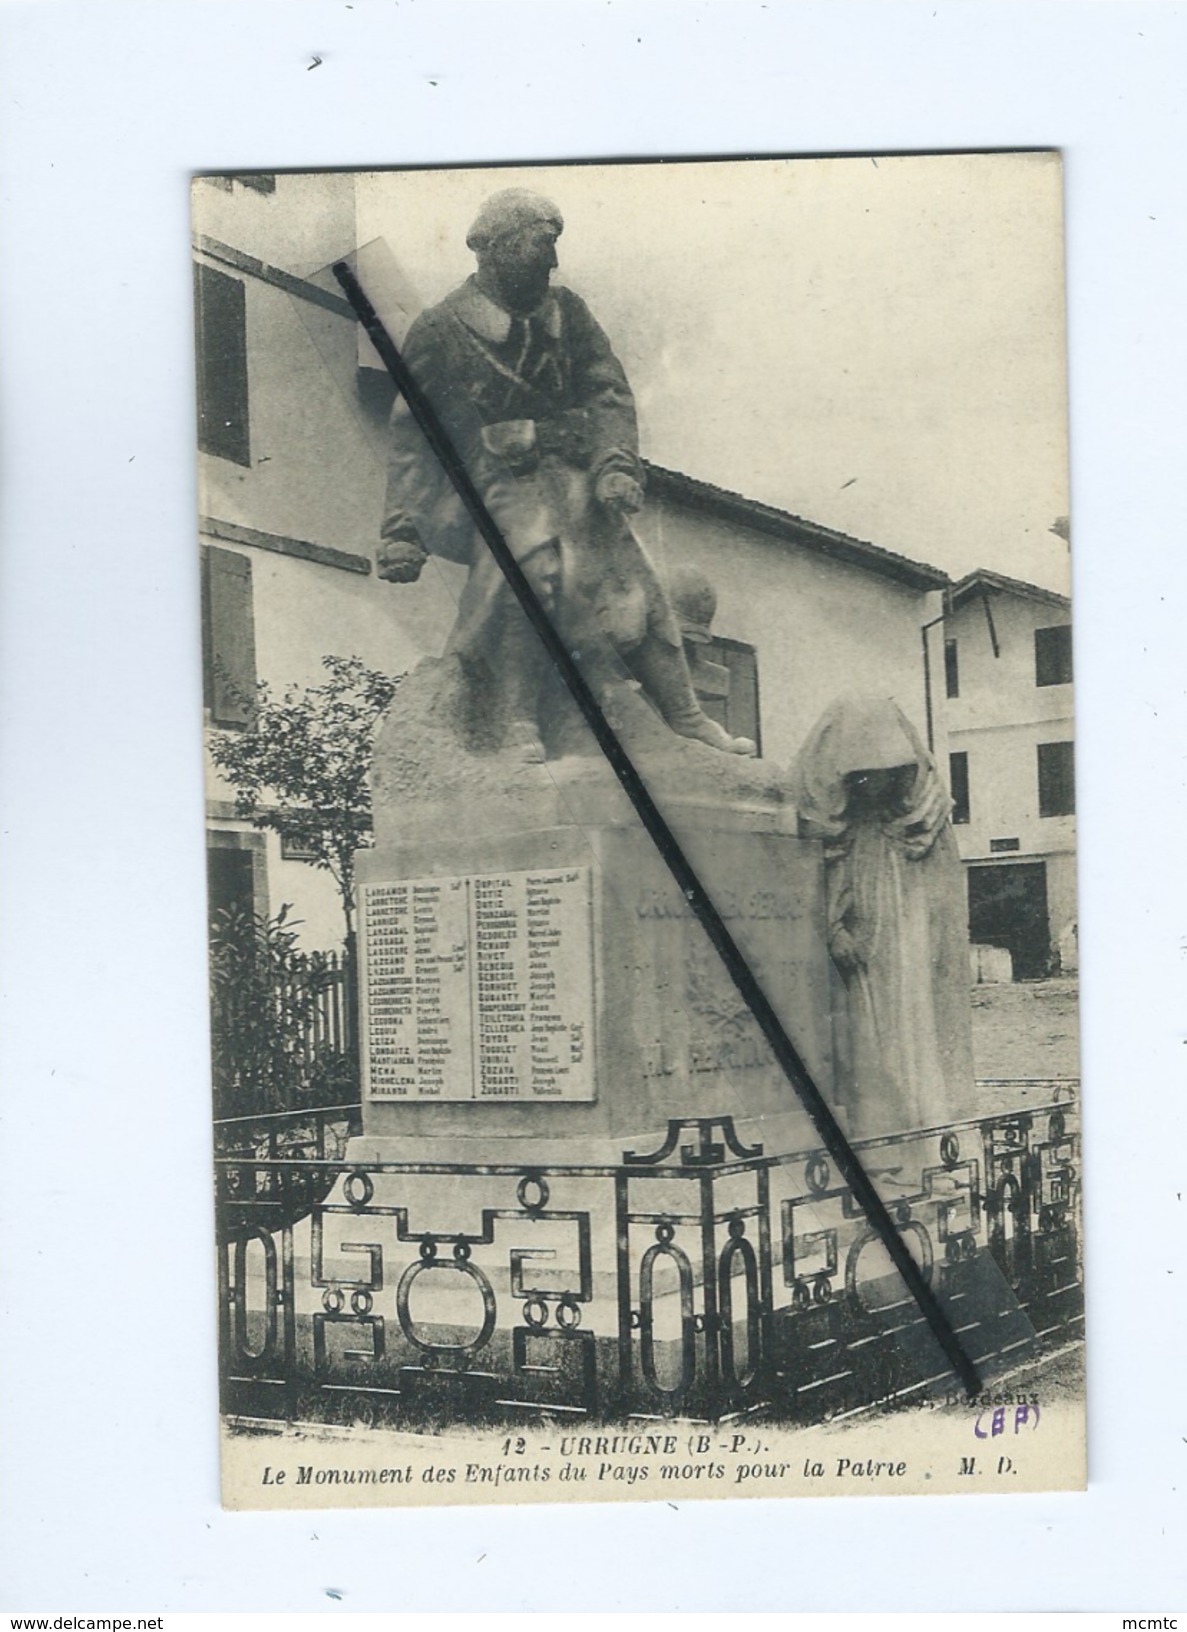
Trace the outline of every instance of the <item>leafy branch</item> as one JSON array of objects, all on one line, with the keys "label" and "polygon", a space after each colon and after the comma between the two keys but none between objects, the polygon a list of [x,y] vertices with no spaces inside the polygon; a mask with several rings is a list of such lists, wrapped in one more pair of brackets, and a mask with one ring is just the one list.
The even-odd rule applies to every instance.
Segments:
[{"label": "leafy branch", "polygon": [[341,896],[348,939],[353,935],[355,900],[354,851],[371,843],[371,798],[369,777],[376,726],[393,697],[401,679],[367,668],[358,657],[325,656],[321,661],[330,678],[318,686],[290,686],[278,697],[263,680],[250,698],[250,723],[243,731],[211,733],[210,750],[215,763],[235,790],[237,814],[259,828],[276,832],[311,865],[330,872]]}]

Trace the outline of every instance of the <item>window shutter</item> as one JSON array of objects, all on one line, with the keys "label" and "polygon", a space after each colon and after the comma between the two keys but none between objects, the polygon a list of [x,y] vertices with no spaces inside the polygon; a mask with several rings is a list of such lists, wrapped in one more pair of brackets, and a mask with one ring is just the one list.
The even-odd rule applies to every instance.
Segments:
[{"label": "window shutter", "polygon": [[970,801],[968,751],[958,751],[949,754],[950,782],[950,789],[954,804],[951,819],[954,824],[961,824],[970,822]]},{"label": "window shutter", "polygon": [[256,675],[251,561],[245,556],[210,545],[203,550],[203,645],[205,700],[214,726],[245,727],[253,717]]},{"label": "window shutter", "polygon": [[722,666],[728,673],[728,685],[720,699],[712,697],[701,698],[706,711],[733,735],[747,737],[754,741],[761,755],[761,734],[759,700],[757,652],[753,646],[724,637],[714,637],[700,649],[709,666]]},{"label": "window shutter", "polygon": [[958,643],[956,639],[946,639],[944,643],[944,660],[946,696],[950,698],[959,698],[959,666]]},{"label": "window shutter", "polygon": [[250,467],[250,452],[245,297],[244,283],[205,264],[194,265],[196,320],[198,419],[198,440],[201,451]]},{"label": "window shutter", "polygon": [[738,645],[729,654],[730,687],[728,705],[727,726],[732,735],[751,738],[761,754],[761,732],[759,708],[757,653],[753,647]]},{"label": "window shutter", "polygon": [[1070,624],[1036,629],[1034,633],[1036,676],[1036,686],[1041,687],[1070,683],[1072,679],[1072,645]]},{"label": "window shutter", "polygon": [[1040,744],[1037,748],[1039,809],[1040,818],[1075,814],[1074,750],[1070,741]]}]

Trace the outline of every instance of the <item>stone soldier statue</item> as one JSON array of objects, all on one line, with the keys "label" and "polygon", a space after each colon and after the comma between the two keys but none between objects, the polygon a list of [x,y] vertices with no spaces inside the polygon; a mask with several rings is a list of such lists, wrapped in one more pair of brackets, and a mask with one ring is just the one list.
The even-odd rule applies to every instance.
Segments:
[{"label": "stone soldier statue", "polygon": [[[478,260],[477,273],[414,321],[404,344],[404,360],[442,419],[470,475],[513,553],[596,688],[604,687],[611,669],[597,658],[608,642],[674,731],[727,752],[753,753],[749,739],[734,738],[705,714],[693,690],[677,621],[666,592],[629,523],[644,501],[633,394],[607,338],[580,297],[565,287],[550,288],[563,217],[552,202],[526,190],[508,189],[487,199],[466,237]],[[479,684],[496,687],[506,720],[505,743],[528,762],[544,759],[536,710],[547,663],[543,648],[401,397],[393,409],[387,499],[378,559],[379,576],[398,583],[417,578],[429,552],[468,565],[469,574],[448,646]]]},{"label": "stone soldier statue", "polygon": [[707,657],[705,649],[713,639],[711,628],[717,605],[716,590],[707,575],[699,569],[688,565],[680,565],[669,575],[668,586],[669,597],[680,626],[685,653],[694,690],[706,710],[713,709],[724,717],[730,693],[729,669]]}]

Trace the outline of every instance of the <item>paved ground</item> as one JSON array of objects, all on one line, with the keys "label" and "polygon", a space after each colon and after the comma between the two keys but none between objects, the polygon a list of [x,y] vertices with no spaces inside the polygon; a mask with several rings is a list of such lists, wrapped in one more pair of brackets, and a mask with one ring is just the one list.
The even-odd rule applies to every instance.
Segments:
[{"label": "paved ground", "polygon": [[[978,1079],[1008,1079],[1078,1077],[1078,982],[1070,977],[1037,982],[973,986],[973,1038],[975,1071]],[[979,1114],[992,1114],[1050,1102],[1053,1096],[1050,1086],[1025,1086],[1015,1081],[984,1087],[978,1096]]]},{"label": "paved ground", "polygon": [[1009,1078],[1075,1076],[1079,1074],[1077,1025],[1078,983],[1072,978],[973,987],[973,1034],[975,1067],[978,1078]]}]

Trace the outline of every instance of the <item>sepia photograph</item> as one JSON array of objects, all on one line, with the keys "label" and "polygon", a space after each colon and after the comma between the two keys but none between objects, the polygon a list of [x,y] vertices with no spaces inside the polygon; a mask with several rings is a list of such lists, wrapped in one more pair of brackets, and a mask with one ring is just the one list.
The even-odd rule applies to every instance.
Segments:
[{"label": "sepia photograph", "polygon": [[184,0],[6,0],[0,131],[0,721],[0,1095],[4,1120],[0,1604],[11,1622],[174,1629],[175,1616],[696,1616],[1109,1615],[1116,1629],[1170,1627],[1182,1602],[1185,928],[1182,457],[1181,9],[1146,0],[797,0],[563,0]]},{"label": "sepia photograph", "polygon": [[207,173],[192,184],[222,1496],[234,1508],[1056,1490],[1085,1484],[1076,834],[1061,161],[1056,152],[1019,152],[455,169]]}]

